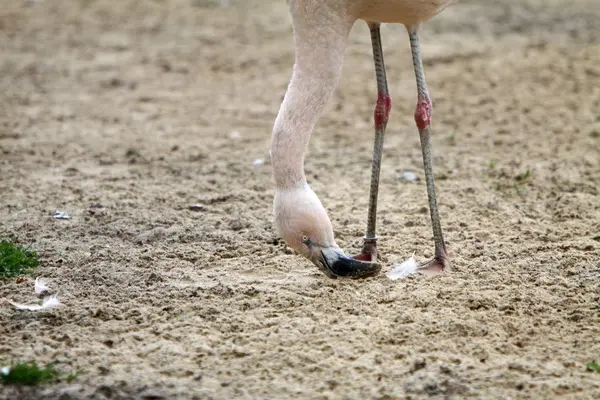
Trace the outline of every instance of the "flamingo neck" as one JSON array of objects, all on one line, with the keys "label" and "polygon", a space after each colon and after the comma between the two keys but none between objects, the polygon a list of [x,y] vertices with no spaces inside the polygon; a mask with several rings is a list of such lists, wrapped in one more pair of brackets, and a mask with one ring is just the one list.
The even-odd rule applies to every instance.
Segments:
[{"label": "flamingo neck", "polygon": [[344,20],[332,24],[314,20],[315,15],[311,14],[313,18],[306,19],[303,14],[295,15],[294,10],[299,13],[300,4],[295,4],[292,8],[296,57],[292,77],[273,128],[271,150],[271,159],[276,189],[295,188],[305,186],[304,160],[311,134],[319,117],[337,84],[339,79],[348,33],[354,21]]},{"label": "flamingo neck", "polygon": [[271,154],[271,160],[276,188],[281,189],[306,186],[306,177],[304,171],[304,160],[311,134],[318,119],[337,82],[337,74],[331,74],[326,71],[314,71],[314,64],[305,70],[297,59],[292,78],[276,119],[272,135]]}]

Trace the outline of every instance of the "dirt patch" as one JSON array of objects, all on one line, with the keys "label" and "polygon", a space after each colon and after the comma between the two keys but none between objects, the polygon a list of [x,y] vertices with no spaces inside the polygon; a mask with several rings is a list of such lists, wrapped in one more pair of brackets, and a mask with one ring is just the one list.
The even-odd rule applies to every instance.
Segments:
[{"label": "dirt patch", "polygon": [[[0,11],[0,232],[32,245],[44,258],[38,273],[61,292],[62,309],[27,314],[4,303],[0,309],[0,365],[15,360],[61,361],[60,366],[83,371],[75,381],[25,391],[24,398],[383,398],[600,398],[600,375],[585,370],[585,364],[600,357],[600,116],[600,11],[593,0],[574,1],[568,8],[559,0],[461,1],[424,26],[422,41],[428,81],[434,102],[434,157],[441,215],[453,264],[450,273],[428,280],[390,281],[383,275],[364,281],[330,280],[286,248],[273,230],[271,212],[273,190],[268,154],[271,127],[289,79],[294,55],[285,1],[233,2],[230,8],[219,8],[219,1],[175,0],[166,2],[90,0],[15,2]],[[358,252],[366,221],[375,84],[368,31],[360,22],[352,32],[341,82],[312,138],[306,168],[310,183],[330,212],[338,242],[350,252]],[[380,198],[379,233],[385,269],[415,252],[421,261],[433,254],[418,135],[412,117],[416,94],[407,37],[401,26],[386,26],[383,35],[393,106],[385,147]],[[0,296],[21,302],[30,299],[32,283],[4,282]],[[398,179],[405,169],[422,178],[414,184]],[[70,221],[52,218],[55,209],[69,213]],[[2,387],[1,396],[14,399],[14,389]]]}]

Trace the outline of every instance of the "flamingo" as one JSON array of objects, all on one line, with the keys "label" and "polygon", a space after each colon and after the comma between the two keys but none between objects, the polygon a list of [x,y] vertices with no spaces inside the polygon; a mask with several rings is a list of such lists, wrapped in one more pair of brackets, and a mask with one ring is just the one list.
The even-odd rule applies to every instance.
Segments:
[{"label": "flamingo", "polygon": [[[380,169],[384,137],[391,107],[391,99],[388,88],[381,41],[380,27],[382,23],[400,23],[405,25],[409,37],[417,88],[417,104],[414,116],[420,137],[435,249],[433,259],[419,266],[419,270],[428,275],[440,273],[450,264],[444,240],[437,206],[433,174],[430,135],[432,105],[425,79],[418,34],[421,24],[442,11],[453,0],[287,0],[292,20],[295,48],[295,61],[292,77],[274,124],[270,151],[275,187],[273,208],[277,232],[292,249],[314,263],[329,278],[345,277],[360,278],[374,275],[382,269],[377,260],[376,216]],[[317,121],[338,82],[349,32],[359,18],[367,23],[370,31],[378,92],[374,115],[375,134],[367,225],[361,253],[354,257],[347,257],[336,243],[331,222],[321,202],[307,182],[304,170],[304,161],[310,136]]]}]

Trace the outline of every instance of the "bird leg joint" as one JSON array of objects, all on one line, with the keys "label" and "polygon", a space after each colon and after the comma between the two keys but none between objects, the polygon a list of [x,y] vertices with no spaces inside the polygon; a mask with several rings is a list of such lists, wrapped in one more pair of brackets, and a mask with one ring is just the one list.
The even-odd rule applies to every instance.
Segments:
[{"label": "bird leg joint", "polygon": [[386,93],[383,91],[379,90],[377,100],[376,106],[374,112],[374,120],[376,129],[384,129],[387,124],[391,108],[391,98],[388,93]]},{"label": "bird leg joint", "polygon": [[423,130],[430,125],[432,116],[432,105],[431,101],[429,97],[423,96],[419,96],[414,116],[415,117],[415,121],[419,130]]}]

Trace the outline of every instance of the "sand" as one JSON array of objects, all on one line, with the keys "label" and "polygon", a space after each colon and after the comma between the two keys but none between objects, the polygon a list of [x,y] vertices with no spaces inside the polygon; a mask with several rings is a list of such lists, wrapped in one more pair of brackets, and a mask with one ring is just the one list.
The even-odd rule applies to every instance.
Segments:
[{"label": "sand", "polygon": [[[58,361],[61,372],[80,371],[76,380],[22,390],[0,386],[0,398],[53,399],[118,399],[141,398],[198,399],[462,399],[600,399],[600,375],[586,370],[586,363],[600,359],[600,14],[595,0],[460,1],[429,22],[421,33],[429,87],[434,101],[433,150],[441,215],[452,263],[449,272],[434,278],[391,281],[384,275],[392,265],[413,255],[421,262],[432,256],[433,247],[418,135],[412,118],[416,95],[407,36],[402,26],[384,26],[383,37],[393,107],[385,144],[378,219],[383,268],[381,275],[363,281],[331,280],[285,246],[275,233],[271,214],[273,189],[268,153],[272,125],[290,76],[294,55],[285,1],[231,1],[231,7],[221,8],[218,1],[196,0],[148,1],[7,1],[0,10],[0,233],[38,250],[44,264],[24,282],[2,281],[0,298],[31,303],[34,277],[44,277],[63,302],[62,308],[40,312],[18,311],[4,301],[0,306],[0,365],[16,360]],[[314,133],[306,163],[308,180],[330,213],[339,245],[352,254],[359,250],[366,225],[375,87],[368,28],[358,22],[351,34],[341,82]],[[417,183],[398,179],[406,169],[418,175]],[[70,221],[52,218],[55,209],[69,213]]]}]

